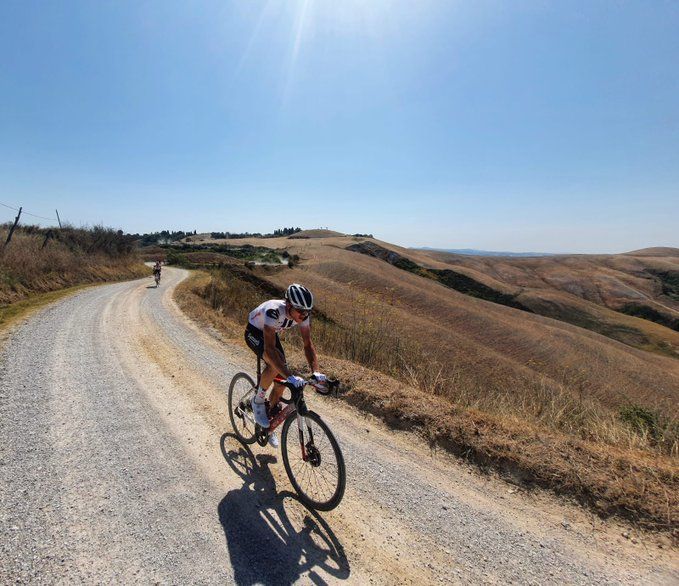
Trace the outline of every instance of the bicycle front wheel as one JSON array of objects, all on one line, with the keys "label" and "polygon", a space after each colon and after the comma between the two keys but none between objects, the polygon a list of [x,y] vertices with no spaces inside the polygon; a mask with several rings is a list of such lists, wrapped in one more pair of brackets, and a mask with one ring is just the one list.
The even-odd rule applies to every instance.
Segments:
[{"label": "bicycle front wheel", "polygon": [[235,375],[231,381],[228,393],[227,405],[230,419],[233,430],[240,440],[247,444],[253,444],[256,440],[255,421],[250,402],[255,392],[255,383],[248,374],[242,372]]},{"label": "bicycle front wheel", "polygon": [[[327,511],[335,508],[340,502],[344,494],[346,483],[346,473],[344,459],[338,443],[330,429],[315,412],[310,411],[304,416],[289,417],[285,422],[281,436],[281,448],[285,469],[294,488],[303,503],[316,510]],[[292,424],[302,422],[303,432],[300,432],[298,424],[291,430]]]}]

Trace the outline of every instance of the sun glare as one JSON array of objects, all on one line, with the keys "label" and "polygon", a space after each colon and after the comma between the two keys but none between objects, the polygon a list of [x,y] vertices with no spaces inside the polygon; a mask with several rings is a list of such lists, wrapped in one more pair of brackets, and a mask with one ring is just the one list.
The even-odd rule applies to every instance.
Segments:
[{"label": "sun glare", "polygon": [[401,27],[410,26],[413,20],[427,11],[427,1],[416,4],[391,0],[299,0],[285,1],[267,0],[260,4],[252,21],[252,31],[236,66],[235,75],[239,75],[258,46],[265,45],[272,31],[288,36],[288,48],[280,54],[284,80],[283,95],[286,100],[294,86],[295,72],[302,55],[317,41],[326,39],[367,38],[380,43],[387,36],[398,34]]},{"label": "sun glare", "polygon": [[378,0],[372,1],[350,0],[335,1],[325,0],[298,0],[288,5],[292,13],[293,23],[291,34],[289,57],[287,67],[284,100],[289,96],[294,80],[297,63],[306,45],[319,37],[332,36],[336,37],[353,36],[380,38],[393,27],[396,19],[410,11],[407,3],[397,3],[390,0]]}]

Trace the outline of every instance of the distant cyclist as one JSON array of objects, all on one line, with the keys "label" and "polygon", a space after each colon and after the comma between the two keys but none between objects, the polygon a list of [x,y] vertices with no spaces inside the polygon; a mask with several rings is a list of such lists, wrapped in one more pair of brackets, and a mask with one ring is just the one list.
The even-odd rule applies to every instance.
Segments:
[{"label": "distant cyclist", "polygon": [[[318,371],[317,355],[311,339],[310,318],[314,300],[311,292],[304,286],[292,283],[285,292],[285,299],[266,301],[250,312],[248,323],[245,333],[245,341],[255,354],[266,362],[266,366],[261,374],[260,384],[251,402],[256,422],[264,429],[270,426],[265,404],[266,392],[276,376],[281,375],[296,387],[304,387],[304,381],[301,377],[293,375],[287,364],[285,354],[278,335],[280,331],[299,325],[307,361],[316,380],[320,383],[326,383],[326,376]],[[269,398],[269,404],[273,407],[277,406],[286,386],[275,382]]]},{"label": "distant cyclist", "polygon": [[161,276],[161,261],[157,260],[153,268],[153,273],[156,284],[156,286],[159,284]]}]

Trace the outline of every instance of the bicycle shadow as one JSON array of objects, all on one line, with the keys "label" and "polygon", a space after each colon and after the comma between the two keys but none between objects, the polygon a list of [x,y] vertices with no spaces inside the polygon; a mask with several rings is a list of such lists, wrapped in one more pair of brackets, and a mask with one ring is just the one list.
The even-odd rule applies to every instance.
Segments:
[{"label": "bicycle shadow", "polygon": [[305,508],[294,493],[288,491],[277,493],[275,480],[269,466],[276,458],[270,454],[261,454],[257,456],[233,434],[225,433],[219,441],[226,463],[243,479],[243,486],[226,494],[218,505],[218,515],[224,531],[234,573],[234,583],[241,585],[266,584],[289,584],[303,577],[316,584],[327,584],[317,572],[321,570],[337,579],[347,579],[350,573],[349,563],[342,546],[328,524],[316,512]]}]

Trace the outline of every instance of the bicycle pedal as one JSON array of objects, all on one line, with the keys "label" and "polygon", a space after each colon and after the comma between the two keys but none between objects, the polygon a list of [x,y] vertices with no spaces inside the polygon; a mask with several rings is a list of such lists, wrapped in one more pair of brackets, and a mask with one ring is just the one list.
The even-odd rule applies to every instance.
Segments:
[{"label": "bicycle pedal", "polygon": [[256,435],[256,439],[258,444],[263,447],[267,445],[269,437],[268,431],[265,430],[258,425],[257,424]]}]

